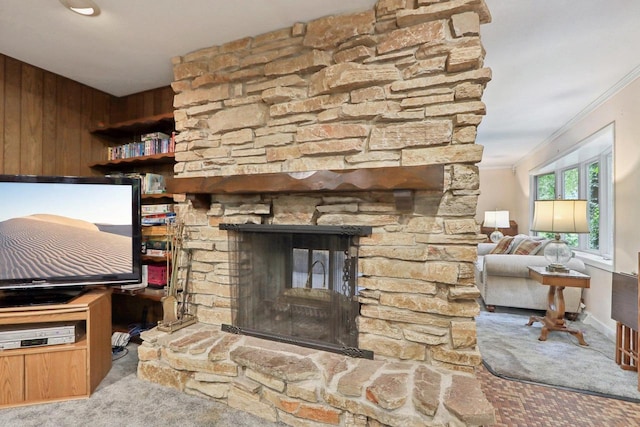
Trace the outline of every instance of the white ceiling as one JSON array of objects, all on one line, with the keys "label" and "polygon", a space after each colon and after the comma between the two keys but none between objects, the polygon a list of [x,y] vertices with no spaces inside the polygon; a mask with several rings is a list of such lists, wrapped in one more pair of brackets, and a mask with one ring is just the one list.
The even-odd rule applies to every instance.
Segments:
[{"label": "white ceiling", "polygon": [[478,130],[477,143],[486,146],[481,167],[512,166],[535,147],[546,143],[601,102],[603,97],[611,94],[632,78],[640,75],[640,0],[486,0],[492,15],[492,23],[481,26],[482,41],[486,49],[485,66],[492,68],[492,81],[488,83],[483,99],[487,107],[487,114]]},{"label": "white ceiling", "polygon": [[[493,69],[493,79],[488,85],[483,100],[487,106],[487,114],[479,128],[477,143],[486,146],[481,167],[511,167],[536,146],[543,144],[607,95],[640,73],[640,0],[486,0],[492,15],[492,22],[481,27],[483,43],[487,52],[484,65]],[[117,96],[121,96],[168,85],[172,81],[171,58],[199,49],[289,26],[296,22],[305,22],[322,16],[368,9],[375,4],[374,0],[96,0],[101,9],[100,16],[87,18],[68,11],[56,0],[0,0],[0,53],[4,54]]]}]

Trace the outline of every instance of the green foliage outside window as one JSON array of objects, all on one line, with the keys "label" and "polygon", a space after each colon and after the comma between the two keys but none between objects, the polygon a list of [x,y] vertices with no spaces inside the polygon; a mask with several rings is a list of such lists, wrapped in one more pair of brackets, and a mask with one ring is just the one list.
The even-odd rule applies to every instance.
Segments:
[{"label": "green foliage outside window", "polygon": [[537,186],[536,191],[536,198],[539,200],[553,200],[556,198],[555,177],[554,173],[537,176],[536,183]]},{"label": "green foliage outside window", "polygon": [[[593,162],[587,166],[587,202],[589,226],[590,230],[588,241],[588,249],[599,250],[600,218],[599,187],[600,187],[600,166],[599,162]],[[555,172],[536,176],[536,198],[539,200],[551,200],[556,198],[556,179]],[[577,167],[562,171],[563,199],[579,199],[579,169]],[[578,247],[579,243],[579,235],[574,233],[565,233],[562,238],[572,247]],[[539,232],[538,235],[550,239],[554,239],[554,233],[544,232]]]},{"label": "green foliage outside window", "polygon": [[[550,173],[548,174],[540,175],[536,177],[536,200],[552,200],[556,198],[556,184],[555,173]],[[547,239],[555,239],[555,233],[543,232],[539,232],[538,235]]]},{"label": "green foliage outside window", "polygon": [[599,249],[600,219],[599,189],[600,185],[600,166],[599,162],[595,162],[588,165],[588,180],[587,184],[588,198],[588,214],[590,234],[589,235],[589,249]]},{"label": "green foliage outside window", "polygon": [[[563,182],[563,199],[567,200],[578,199],[579,197],[579,172],[578,167],[564,170],[562,174]],[[579,241],[579,236],[575,233],[564,233],[563,238],[570,247],[578,247]]]},{"label": "green foliage outside window", "polygon": [[574,168],[563,171],[563,199],[568,200],[579,199],[579,172],[578,168]]}]

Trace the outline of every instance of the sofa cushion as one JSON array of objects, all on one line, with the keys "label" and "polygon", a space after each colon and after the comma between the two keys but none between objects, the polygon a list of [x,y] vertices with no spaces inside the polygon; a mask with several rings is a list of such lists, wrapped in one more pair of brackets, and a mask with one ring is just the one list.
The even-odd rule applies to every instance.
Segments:
[{"label": "sofa cushion", "polygon": [[490,254],[503,254],[508,253],[509,250],[512,242],[514,238],[513,236],[504,236],[503,238],[499,240],[497,244],[490,252]]},{"label": "sofa cushion", "polygon": [[496,243],[489,243],[483,242],[478,244],[478,248],[477,250],[478,256],[486,255],[486,254],[490,253],[490,251],[494,249],[496,245]]},{"label": "sofa cushion", "polygon": [[537,253],[539,249],[543,242],[542,240],[523,239],[518,245],[511,253],[515,255],[532,255]]},{"label": "sofa cushion", "polygon": [[527,239],[532,239],[532,237],[526,234],[519,234],[515,236],[510,247],[510,249],[508,253],[513,253],[513,250],[523,241]]}]

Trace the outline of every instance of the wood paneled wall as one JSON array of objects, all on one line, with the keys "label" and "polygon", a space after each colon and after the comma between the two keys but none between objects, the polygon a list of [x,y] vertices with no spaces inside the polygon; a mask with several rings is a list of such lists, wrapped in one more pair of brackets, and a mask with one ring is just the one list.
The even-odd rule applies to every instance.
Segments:
[{"label": "wood paneled wall", "polygon": [[170,86],[142,92],[119,98],[113,98],[111,109],[111,123],[121,122],[142,117],[146,117],[173,111],[173,102],[174,92]]},{"label": "wood paneled wall", "polygon": [[170,86],[118,98],[74,81],[0,54],[0,174],[71,175],[93,175],[97,173],[86,166],[92,162],[106,159],[105,142],[88,131],[101,122],[109,124],[167,112],[173,110],[173,93]]}]

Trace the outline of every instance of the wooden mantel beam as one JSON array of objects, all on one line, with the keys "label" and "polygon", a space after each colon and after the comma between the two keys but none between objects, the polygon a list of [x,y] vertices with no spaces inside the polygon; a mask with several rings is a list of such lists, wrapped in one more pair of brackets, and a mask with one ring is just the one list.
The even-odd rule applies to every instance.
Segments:
[{"label": "wooden mantel beam", "polygon": [[167,191],[171,193],[200,194],[239,194],[328,192],[417,190],[428,191],[442,191],[444,186],[444,165],[426,165],[424,166],[392,167],[366,168],[339,170],[327,170],[303,172],[254,174],[223,176],[195,177],[176,177],[167,179]]},{"label": "wooden mantel beam", "polygon": [[292,172],[200,177],[176,177],[167,179],[167,191],[174,194],[185,193],[196,208],[207,208],[211,194],[295,193],[366,191],[393,191],[398,206],[407,206],[413,190],[442,192],[444,187],[444,165],[425,165],[422,166],[365,168],[340,170],[329,170],[302,172]]}]

